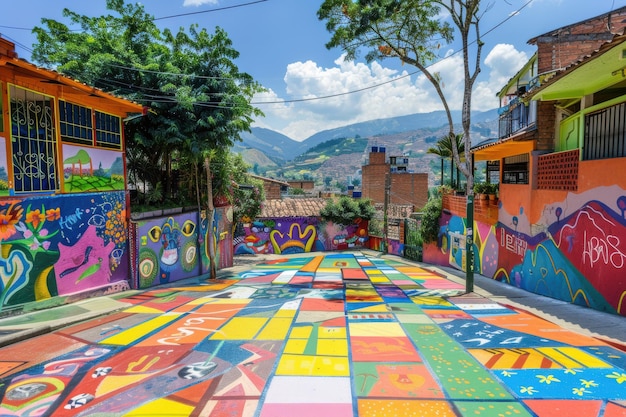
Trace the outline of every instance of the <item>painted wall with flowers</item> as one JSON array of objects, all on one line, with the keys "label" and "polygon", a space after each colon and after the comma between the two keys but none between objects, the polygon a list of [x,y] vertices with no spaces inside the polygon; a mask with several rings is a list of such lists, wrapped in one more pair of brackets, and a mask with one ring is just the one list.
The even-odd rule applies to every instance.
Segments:
[{"label": "painted wall with flowers", "polygon": [[81,294],[105,294],[128,289],[128,261],[125,192],[108,192],[0,200],[0,306],[2,310],[12,309],[33,302],[45,301],[53,297],[71,298]]}]

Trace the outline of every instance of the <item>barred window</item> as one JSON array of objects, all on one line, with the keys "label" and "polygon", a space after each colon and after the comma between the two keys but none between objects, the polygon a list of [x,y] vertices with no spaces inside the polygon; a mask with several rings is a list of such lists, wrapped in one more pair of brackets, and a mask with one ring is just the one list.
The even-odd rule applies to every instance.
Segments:
[{"label": "barred window", "polygon": [[70,142],[88,145],[93,145],[93,127],[92,110],[88,108],[70,103],[59,99],[59,107],[60,131],[61,139],[65,142]]},{"label": "barred window", "polygon": [[95,114],[96,140],[96,145],[110,148],[121,149],[122,145],[122,135],[121,118],[117,116],[112,115],[98,111],[96,111]]},{"label": "barred window", "polygon": [[10,85],[9,90],[10,121],[14,187],[16,193],[48,192],[55,191],[59,188],[59,178],[57,162],[57,148],[55,126],[53,116],[53,98],[33,91]]},{"label": "barred window", "polygon": [[504,158],[502,173],[502,183],[509,184],[529,184],[529,154],[522,154],[515,156]]}]

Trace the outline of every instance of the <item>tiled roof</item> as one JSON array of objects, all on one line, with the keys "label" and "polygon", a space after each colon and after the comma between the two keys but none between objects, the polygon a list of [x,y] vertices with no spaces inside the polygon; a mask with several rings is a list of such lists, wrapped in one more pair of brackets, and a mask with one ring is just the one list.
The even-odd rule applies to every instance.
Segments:
[{"label": "tiled roof", "polygon": [[319,216],[321,209],[326,206],[327,200],[322,198],[285,198],[287,199],[266,200],[263,204],[263,208],[260,217],[265,218],[296,217],[315,217]]}]

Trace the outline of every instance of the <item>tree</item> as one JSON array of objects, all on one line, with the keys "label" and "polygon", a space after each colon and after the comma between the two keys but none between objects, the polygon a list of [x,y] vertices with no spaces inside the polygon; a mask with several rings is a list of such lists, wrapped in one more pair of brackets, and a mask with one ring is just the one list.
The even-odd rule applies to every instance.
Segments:
[{"label": "tree", "polygon": [[[332,34],[331,40],[326,44],[328,48],[341,47],[346,53],[346,59],[353,60],[363,50],[367,51],[365,57],[368,62],[391,58],[398,59],[407,64],[414,66],[424,74],[436,91],[447,114],[450,138],[455,137],[453,121],[448,101],[443,89],[443,81],[440,74],[430,72],[429,67],[437,57],[436,53],[444,42],[450,43],[454,36],[454,28],[460,32],[464,66],[464,95],[462,107],[462,124],[465,147],[464,164],[455,149],[454,156],[457,165],[468,179],[467,190],[470,194],[472,186],[472,174],[470,158],[471,94],[473,86],[480,69],[480,59],[483,43],[480,37],[479,25],[480,17],[479,12],[480,0],[434,0],[430,1],[416,0],[325,0],[318,11],[318,18],[326,21],[326,27]],[[469,37],[472,30],[477,38],[472,44],[474,64],[470,68],[470,57],[471,51]],[[447,12],[455,27],[441,20],[442,11]]]},{"label": "tree", "polygon": [[[240,132],[251,129],[252,117],[262,113],[250,104],[252,96],[262,88],[247,74],[240,72],[233,61],[239,56],[227,34],[218,27],[213,35],[193,24],[187,33],[182,27],[176,34],[168,30],[160,31],[140,3],[125,5],[124,0],[106,0],[107,8],[117,14],[98,17],[81,16],[67,9],[62,12],[72,23],[81,25],[81,32],[72,31],[65,25],[50,19],[42,19],[46,29],[34,28],[38,41],[34,48],[33,59],[47,66],[53,66],[60,72],[105,90],[145,104],[151,110],[145,116],[131,121],[127,125],[127,146],[133,149],[134,165],[145,170],[141,175],[155,188],[161,181],[165,181],[164,194],[171,194],[172,157],[176,155],[190,164],[182,168],[194,178],[198,207],[206,206],[209,234],[213,229],[213,176],[211,172],[211,158],[221,149],[229,148],[235,140],[240,140]],[[215,249],[210,238],[211,278],[216,276]],[[206,205],[202,204],[200,197],[202,193],[206,181]]]},{"label": "tree", "polygon": [[[327,44],[327,48],[340,47],[346,52],[346,59],[355,59],[358,53],[363,50],[367,51],[365,58],[370,62],[374,60],[392,58],[415,67],[423,73],[436,91],[447,114],[449,130],[448,135],[452,141],[456,135],[449,104],[443,89],[443,81],[440,75],[429,70],[429,66],[437,58],[436,53],[443,43],[453,41],[455,29],[460,33],[463,58],[464,88],[462,108],[462,121],[464,148],[464,162],[460,157],[456,147],[452,147],[455,162],[467,179],[468,225],[467,248],[468,264],[467,291],[473,291],[472,261],[473,257],[472,225],[473,175],[470,154],[471,142],[470,137],[472,89],[480,70],[480,61],[483,43],[481,39],[479,27],[480,17],[480,0],[325,0],[318,11],[318,18],[326,21],[326,27],[332,34],[331,39]],[[440,19],[446,11],[454,26]],[[470,32],[476,37],[470,46]],[[473,62],[470,66],[470,54]]]},{"label": "tree", "polygon": [[[456,147],[456,151],[459,156],[464,155],[465,146],[462,135],[456,134],[454,143],[449,135],[443,137],[437,142],[435,147],[432,147],[427,150],[427,153],[435,154],[442,158],[441,171],[441,185],[444,185],[443,174],[443,158],[450,158],[450,179],[452,187],[455,187],[454,180],[454,151],[453,147]],[[458,185],[458,171],[457,173],[457,187]],[[464,160],[463,156],[460,160]]]}]

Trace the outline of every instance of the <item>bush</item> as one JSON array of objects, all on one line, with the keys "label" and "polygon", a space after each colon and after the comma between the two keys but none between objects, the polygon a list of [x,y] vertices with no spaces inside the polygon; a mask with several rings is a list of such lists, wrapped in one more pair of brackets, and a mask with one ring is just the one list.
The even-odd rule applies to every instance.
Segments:
[{"label": "bush", "polygon": [[418,230],[419,234],[419,239],[421,244],[438,241],[439,233],[439,228],[440,230],[439,222],[442,212],[442,198],[435,198],[429,200],[422,210],[421,222]]},{"label": "bush", "polygon": [[369,199],[362,199],[356,200],[349,197],[343,196],[336,200],[328,200],[327,204],[320,212],[320,217],[325,221],[329,221],[338,224],[347,225],[352,224],[361,220],[370,220],[375,213],[375,208]]}]

